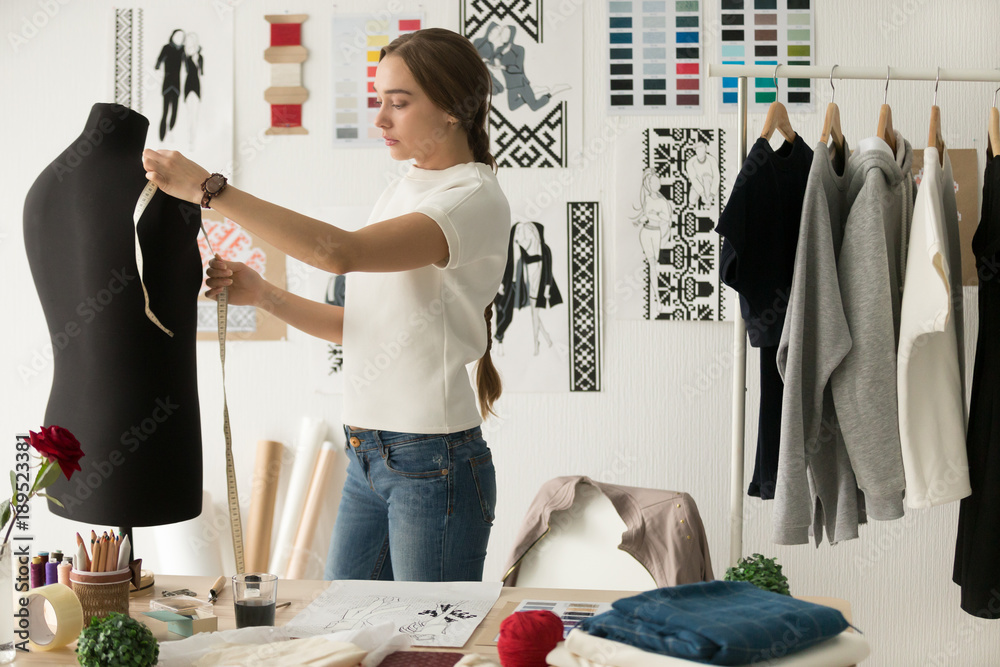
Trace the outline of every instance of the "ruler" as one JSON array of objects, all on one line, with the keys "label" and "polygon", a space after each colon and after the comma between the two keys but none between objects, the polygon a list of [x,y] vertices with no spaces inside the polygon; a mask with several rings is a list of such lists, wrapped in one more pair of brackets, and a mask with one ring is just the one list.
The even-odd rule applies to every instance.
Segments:
[{"label": "ruler", "polygon": [[[243,574],[245,570],[244,542],[232,446],[232,438],[225,387],[225,362],[228,306],[228,288],[223,288],[217,297],[217,321],[221,363],[224,407],[223,412],[225,444],[227,488],[227,493],[229,514],[237,574]],[[201,228],[213,257],[215,253],[202,220]]]}]

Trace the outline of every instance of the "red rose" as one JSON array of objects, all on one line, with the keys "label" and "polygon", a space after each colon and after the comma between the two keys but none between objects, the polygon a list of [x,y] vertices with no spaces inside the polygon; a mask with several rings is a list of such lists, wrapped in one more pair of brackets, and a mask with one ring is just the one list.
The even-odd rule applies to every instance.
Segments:
[{"label": "red rose", "polygon": [[43,427],[39,433],[29,431],[30,443],[41,455],[51,461],[57,462],[68,481],[73,472],[82,470],[78,462],[84,455],[76,438],[69,430],[56,425]]}]

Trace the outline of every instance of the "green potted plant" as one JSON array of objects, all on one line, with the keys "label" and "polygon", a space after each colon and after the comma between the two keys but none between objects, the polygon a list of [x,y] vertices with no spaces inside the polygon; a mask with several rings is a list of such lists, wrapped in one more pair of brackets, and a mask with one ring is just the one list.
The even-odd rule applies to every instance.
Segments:
[{"label": "green potted plant", "polygon": [[117,666],[148,667],[157,664],[159,651],[158,642],[148,627],[124,614],[114,612],[105,617],[92,619],[90,626],[83,629],[78,639],[76,652],[79,664],[85,667],[113,667]]},{"label": "green potted plant", "polygon": [[746,581],[761,589],[785,595],[790,595],[787,577],[782,574],[782,566],[778,564],[774,558],[768,558],[757,552],[749,556],[741,558],[735,567],[728,568],[723,579],[727,581]]}]

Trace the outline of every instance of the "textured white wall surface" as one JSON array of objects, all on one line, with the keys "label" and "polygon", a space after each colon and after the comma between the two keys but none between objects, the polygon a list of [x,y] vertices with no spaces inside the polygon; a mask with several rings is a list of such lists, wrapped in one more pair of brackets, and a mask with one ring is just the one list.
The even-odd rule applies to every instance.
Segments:
[{"label": "textured white wall surface", "polygon": [[[604,322],[604,390],[596,394],[506,394],[499,404],[500,416],[484,426],[498,469],[500,500],[486,568],[486,578],[498,578],[522,517],[538,486],[555,475],[585,474],[608,482],[688,491],[697,500],[708,534],[717,576],[723,575],[727,561],[731,384],[731,324],[617,321],[609,316]],[[3,380],[0,396],[0,470],[14,463],[12,434],[41,425],[52,375],[45,321],[29,273],[22,242],[21,219],[25,194],[38,173],[80,133],[92,103],[112,101],[113,17],[111,0],[2,0],[0,8],[0,277],[8,289],[0,341]],[[293,209],[307,211],[330,205],[372,205],[395,167],[383,149],[339,150],[331,148],[330,21],[334,7],[330,2],[244,0],[235,9],[234,147],[239,187]],[[843,597],[852,603],[854,621],[872,643],[871,665],[1000,665],[1000,625],[971,617],[959,609],[959,593],[951,578],[958,505],[909,512],[902,521],[868,524],[858,540],[836,546],[779,547],[770,543],[770,507],[755,498],[746,500],[745,551],[778,556],[796,594]],[[1000,66],[996,45],[1000,5],[988,0],[815,1],[818,65],[990,68]],[[286,342],[231,342],[227,359],[228,391],[240,485],[248,489],[257,439],[294,442],[302,416],[314,415],[338,426],[340,402],[301,383],[302,367],[317,360],[306,356],[302,336],[292,332]],[[579,11],[584,13],[584,140],[591,158],[565,189],[568,199],[600,199],[604,214],[604,294],[614,294],[613,208],[615,203],[613,142],[601,140],[625,128],[699,125],[727,128],[735,152],[735,115],[717,113],[718,81],[708,82],[708,101],[703,116],[609,117],[604,111],[604,1],[566,0],[546,3],[547,11]],[[302,117],[309,136],[260,139],[269,113],[261,95],[267,84],[265,12],[309,12],[302,36],[311,54],[304,67],[304,84],[311,92]],[[981,169],[987,110],[994,90],[988,84],[941,83],[939,96],[945,139],[950,147],[979,149]],[[206,488],[219,500],[225,493],[224,459],[221,446],[221,390],[217,345],[205,342],[198,345]],[[918,148],[924,146],[934,85],[923,82],[894,82],[888,90],[896,127]],[[884,83],[853,80],[837,85],[844,130],[852,144],[874,132]],[[457,2],[339,0],[336,11],[424,8],[429,25],[457,28]],[[37,502],[31,528],[37,548],[68,547],[75,525],[52,516]],[[544,170],[501,171],[500,180],[509,196],[557,176]],[[811,146],[818,139],[828,87],[819,82],[819,112],[792,115],[793,124]],[[748,368],[747,443],[756,440],[756,353],[751,350]],[[136,537],[154,571],[170,572],[170,563],[156,560],[154,530],[144,529]],[[707,14],[706,62],[716,60],[715,16]],[[758,135],[763,115],[750,116],[750,138]],[[975,293],[967,290],[967,310],[975,321]],[[974,326],[969,326],[968,348],[974,348]]]}]

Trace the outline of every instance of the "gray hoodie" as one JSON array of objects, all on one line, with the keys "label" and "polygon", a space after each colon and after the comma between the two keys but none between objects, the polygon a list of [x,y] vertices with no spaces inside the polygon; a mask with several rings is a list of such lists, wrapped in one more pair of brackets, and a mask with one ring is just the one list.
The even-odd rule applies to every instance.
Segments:
[{"label": "gray hoodie", "polygon": [[865,140],[862,149],[848,158],[842,177],[833,170],[828,147],[818,145],[806,190],[789,306],[776,361],[784,382],[780,453],[773,522],[775,542],[783,544],[807,544],[810,527],[818,545],[824,526],[831,543],[854,538],[868,511],[878,520],[902,517],[903,472],[898,429],[896,395],[896,353],[906,250],[914,199],[911,146],[897,133],[895,158],[883,142]]},{"label": "gray hoodie", "polygon": [[875,139],[871,148],[862,147],[852,158],[852,171],[848,197],[850,209],[837,268],[845,315],[853,346],[830,377],[836,413],[859,488],[864,492],[866,509],[872,520],[892,520],[903,516],[903,494],[905,486],[898,427],[896,365],[905,264],[915,198],[911,147],[897,131],[895,157],[881,140]]},{"label": "gray hoodie", "polygon": [[[848,156],[842,176],[835,172],[830,149],[821,142],[815,149],[805,193],[790,297],[777,354],[777,366],[784,380],[778,472],[773,511],[773,540],[780,544],[805,544],[811,531],[818,545],[825,528],[831,543],[857,537],[857,525],[864,519],[853,472],[837,423],[829,378],[851,349],[851,337],[844,311],[837,271],[837,264],[849,211],[847,195],[853,174],[854,158]],[[851,155],[845,141],[844,154]]]}]

